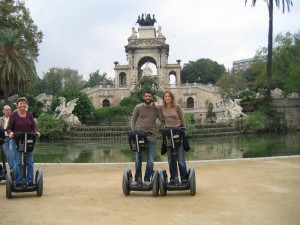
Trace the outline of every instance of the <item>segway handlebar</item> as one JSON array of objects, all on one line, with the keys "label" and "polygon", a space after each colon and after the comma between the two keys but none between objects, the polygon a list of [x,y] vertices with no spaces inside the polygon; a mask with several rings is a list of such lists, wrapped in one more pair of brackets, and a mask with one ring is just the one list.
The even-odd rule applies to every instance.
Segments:
[{"label": "segway handlebar", "polygon": [[162,132],[163,140],[164,141],[166,146],[169,141],[171,143],[167,145],[170,146],[174,149],[182,144],[183,134],[184,136],[184,130],[186,130],[186,128],[184,127],[166,127],[159,130]]},{"label": "segway handlebar", "polygon": [[128,139],[130,146],[130,147],[132,151],[136,151],[141,152],[146,150],[147,146],[147,135],[152,134],[152,132],[140,130],[136,130],[132,131],[128,131]]},{"label": "segway handlebar", "polygon": [[31,132],[16,132],[18,133],[13,133],[17,147],[17,150],[21,152],[30,152],[34,150],[34,146],[35,144],[36,138],[38,135],[37,133]]}]

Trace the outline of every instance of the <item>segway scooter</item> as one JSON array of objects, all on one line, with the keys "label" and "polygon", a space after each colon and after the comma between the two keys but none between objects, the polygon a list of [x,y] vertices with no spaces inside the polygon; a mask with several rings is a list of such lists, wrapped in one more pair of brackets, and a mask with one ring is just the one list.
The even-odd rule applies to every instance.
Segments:
[{"label": "segway scooter", "polygon": [[143,131],[132,131],[128,132],[128,138],[131,150],[138,153],[137,169],[140,175],[137,180],[137,184],[132,184],[133,180],[132,173],[130,169],[126,169],[124,172],[123,176],[122,185],[124,195],[126,196],[130,195],[131,190],[132,191],[152,191],[154,197],[157,197],[159,192],[159,174],[157,170],[153,171],[153,172],[150,179],[150,185],[145,184],[142,179],[142,152],[146,150],[147,148],[147,134],[149,134],[149,132]]},{"label": "segway scooter", "polygon": [[15,133],[14,135],[17,148],[17,151],[22,152],[22,159],[23,157],[22,167],[23,171],[22,172],[22,177],[23,179],[21,187],[17,187],[16,184],[16,180],[15,171],[11,172],[12,173],[7,173],[6,186],[6,196],[8,199],[12,197],[12,192],[32,192],[37,191],[37,196],[42,196],[43,192],[43,175],[41,170],[37,170],[35,176],[34,182],[32,186],[29,186],[26,181],[27,173],[26,159],[27,157],[28,152],[29,152],[33,151],[36,139],[36,134],[34,133],[29,133],[23,132],[25,133]]},{"label": "segway scooter", "polygon": [[171,191],[190,190],[190,193],[193,197],[196,193],[196,184],[195,171],[192,167],[188,171],[188,180],[187,182],[183,182],[179,180],[178,171],[177,148],[181,145],[182,141],[183,131],[184,133],[185,128],[181,127],[168,127],[170,128],[165,128],[161,129],[161,131],[163,135],[164,140],[163,140],[166,144],[170,145],[172,153],[172,163],[175,169],[176,173],[175,172],[174,182],[168,182],[168,178],[166,170],[161,170],[160,173],[159,183],[160,191],[161,196],[165,196],[167,193],[167,191]]},{"label": "segway scooter", "polygon": [[5,133],[4,129],[0,129],[0,148],[2,160],[2,166],[0,163],[0,183],[1,181],[2,180],[6,180],[7,169],[6,164],[4,152],[2,144],[3,145],[5,142]]}]

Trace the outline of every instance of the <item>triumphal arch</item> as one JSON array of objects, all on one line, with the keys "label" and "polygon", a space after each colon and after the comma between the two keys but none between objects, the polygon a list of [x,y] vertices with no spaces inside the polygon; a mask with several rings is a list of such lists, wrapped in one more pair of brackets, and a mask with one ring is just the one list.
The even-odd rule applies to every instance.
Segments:
[{"label": "triumphal arch", "polygon": [[143,76],[148,76],[154,79],[156,82],[154,89],[165,90],[169,90],[173,92],[177,101],[182,107],[184,111],[194,112],[198,118],[205,115],[207,111],[206,102],[208,101],[213,103],[216,109],[222,105],[222,99],[218,92],[218,87],[211,85],[204,85],[197,83],[188,83],[182,84],[180,74],[181,68],[180,59],[173,63],[168,62],[169,54],[169,46],[166,41],[166,37],[163,35],[161,26],[155,27],[156,20],[154,15],[147,14],[143,14],[137,18],[138,27],[132,27],[131,34],[128,38],[128,43],[125,47],[125,51],[127,59],[127,65],[121,65],[116,60],[114,63],[115,76],[114,85],[101,85],[96,87],[83,89],[91,98],[95,107],[98,108],[105,106],[118,105],[121,99],[129,96],[134,89],[139,87],[139,82]]}]

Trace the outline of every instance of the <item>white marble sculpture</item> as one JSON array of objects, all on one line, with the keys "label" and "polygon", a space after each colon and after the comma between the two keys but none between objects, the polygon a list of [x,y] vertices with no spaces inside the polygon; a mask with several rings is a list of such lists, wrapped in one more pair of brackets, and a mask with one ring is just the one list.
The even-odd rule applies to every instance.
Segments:
[{"label": "white marble sculpture", "polygon": [[55,114],[56,119],[61,119],[65,122],[67,126],[76,126],[81,125],[81,123],[78,118],[78,117],[73,114],[72,113],[74,109],[77,104],[76,103],[78,99],[79,98],[74,99],[70,101],[66,104],[66,98],[64,97],[59,97],[58,99],[60,100],[60,104],[55,110],[56,116]]},{"label": "white marble sculpture", "polygon": [[240,105],[240,99],[236,99],[233,101],[230,99],[227,104],[226,110],[217,118],[217,123],[220,122],[226,122],[231,119],[236,119],[242,117],[247,117],[247,115],[246,114],[242,112],[242,107]]}]

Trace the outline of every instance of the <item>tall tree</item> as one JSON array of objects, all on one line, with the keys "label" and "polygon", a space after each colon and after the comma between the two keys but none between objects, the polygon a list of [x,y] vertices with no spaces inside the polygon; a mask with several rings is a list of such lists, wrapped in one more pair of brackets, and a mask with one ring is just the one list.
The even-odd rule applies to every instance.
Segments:
[{"label": "tall tree", "polygon": [[288,32],[284,35],[283,34],[279,34],[275,37],[273,55],[273,81],[276,86],[282,90],[286,95],[295,92],[300,95],[300,30],[295,35]]},{"label": "tall tree", "polygon": [[[274,1],[276,6],[276,7],[280,8],[280,1],[282,4],[282,9],[284,14],[285,10],[286,7],[289,12],[290,10],[290,6],[293,6],[293,4],[292,0],[265,0],[263,1],[267,2],[269,17],[269,23],[268,40],[268,44],[267,63],[267,88],[269,95],[270,93],[270,87],[272,75],[272,61],[273,41],[273,11]],[[256,0],[252,0],[252,6],[255,7],[257,1]],[[245,4],[247,4],[248,0],[245,0]]]},{"label": "tall tree", "polygon": [[99,70],[89,74],[89,80],[85,83],[84,87],[94,87],[98,85],[105,84],[109,85],[113,84],[113,82],[111,78],[107,77],[107,73],[105,72],[102,74],[101,75]]},{"label": "tall tree", "polygon": [[224,101],[228,101],[230,99],[234,100],[233,99],[238,97],[239,93],[247,87],[247,82],[243,76],[239,74],[236,74],[232,75],[223,75],[217,82],[217,84],[220,88],[221,86],[220,93]]},{"label": "tall tree", "polygon": [[20,92],[21,89],[24,92],[28,84],[33,82],[36,80],[37,76],[34,61],[35,63],[36,59],[33,49],[29,46],[23,41],[22,36],[17,30],[13,30],[9,28],[0,31],[0,77],[1,85],[4,90],[4,99],[6,102],[11,92],[11,91]]},{"label": "tall tree", "polygon": [[[83,84],[82,76],[79,75],[77,70],[66,68],[56,68],[54,67],[49,69],[49,71],[45,73],[39,83],[40,86],[44,87],[43,91],[35,94],[39,94],[43,92],[54,95],[64,88],[80,88],[84,85]],[[32,88],[34,88],[34,84]]]},{"label": "tall tree", "polygon": [[25,2],[18,0],[0,0],[0,31],[6,28],[10,28],[14,30],[18,30],[22,35],[23,41],[29,46],[33,49],[34,55],[36,57],[38,57],[38,45],[42,42],[43,34],[34,23],[30,15],[29,10],[25,6]]},{"label": "tall tree", "polygon": [[195,61],[189,61],[189,63],[185,64],[184,65],[181,71],[181,77],[182,83],[194,83],[194,82],[206,84],[215,84],[220,77],[227,72],[224,65],[221,65],[216,62],[209,59],[202,58]]}]

